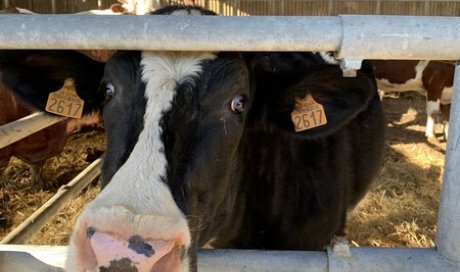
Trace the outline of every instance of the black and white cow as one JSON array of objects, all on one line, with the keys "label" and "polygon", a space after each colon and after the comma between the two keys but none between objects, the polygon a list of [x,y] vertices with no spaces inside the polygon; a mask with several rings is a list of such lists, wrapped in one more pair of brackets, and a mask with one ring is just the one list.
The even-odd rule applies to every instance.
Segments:
[{"label": "black and white cow", "polygon": [[[0,81],[21,97],[42,109],[48,94],[60,88],[66,78],[73,78],[79,95],[85,102],[85,112],[100,108],[103,113],[107,137],[107,148],[102,171],[103,190],[79,217],[69,247],[67,271],[196,271],[196,249],[210,241],[213,246],[223,248],[313,250],[322,250],[335,235],[344,235],[347,211],[363,197],[380,164],[384,139],[384,119],[371,67],[364,65],[355,78],[344,78],[338,65],[327,64],[319,55],[308,53],[165,52],[116,52],[105,65],[76,52],[68,51],[0,51]],[[296,133],[296,125],[307,126],[308,116],[292,121],[291,113],[301,105],[295,100],[310,96],[323,108],[327,124]],[[196,7],[165,7],[154,14],[207,14],[211,13]]]}]

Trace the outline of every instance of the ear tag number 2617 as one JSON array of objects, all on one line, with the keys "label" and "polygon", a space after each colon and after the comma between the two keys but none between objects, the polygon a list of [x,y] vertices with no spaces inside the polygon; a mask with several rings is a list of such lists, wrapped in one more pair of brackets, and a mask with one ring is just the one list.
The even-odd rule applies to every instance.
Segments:
[{"label": "ear tag number 2617", "polygon": [[296,98],[296,102],[295,107],[291,114],[291,118],[295,128],[295,132],[299,132],[311,129],[317,127],[322,126],[327,124],[327,120],[323,105],[320,104],[315,101],[311,94],[307,94],[305,98]]},{"label": "ear tag number 2617", "polygon": [[70,78],[67,78],[64,83],[63,87],[57,91],[49,94],[46,106],[46,111],[59,115],[64,116],[76,118],[81,118],[83,110],[84,102],[77,94],[76,91],[74,80]]}]

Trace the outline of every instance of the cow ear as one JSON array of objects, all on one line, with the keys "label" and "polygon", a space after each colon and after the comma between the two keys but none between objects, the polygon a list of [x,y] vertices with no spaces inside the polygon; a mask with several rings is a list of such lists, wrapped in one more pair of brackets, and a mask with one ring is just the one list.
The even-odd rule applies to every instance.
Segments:
[{"label": "cow ear", "polygon": [[372,76],[365,72],[359,70],[356,77],[343,77],[341,69],[335,66],[327,66],[322,69],[306,75],[299,81],[280,92],[279,107],[280,111],[276,121],[285,130],[298,136],[311,139],[323,137],[331,134],[339,130],[345,126],[360,113],[367,109],[371,100],[377,98],[377,92],[375,81]]},{"label": "cow ear", "polygon": [[61,89],[71,81],[79,97],[85,101],[83,112],[87,113],[98,109],[103,100],[103,95],[97,92],[103,74],[104,64],[95,61],[81,54],[74,51],[23,50],[0,50],[0,83],[9,89],[24,102],[37,109],[44,110],[50,93],[55,92]]}]

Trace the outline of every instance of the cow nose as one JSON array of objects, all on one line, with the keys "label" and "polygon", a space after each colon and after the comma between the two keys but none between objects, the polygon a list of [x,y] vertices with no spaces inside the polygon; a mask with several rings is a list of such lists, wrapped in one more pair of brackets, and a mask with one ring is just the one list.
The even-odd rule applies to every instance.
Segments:
[{"label": "cow nose", "polygon": [[152,240],[147,237],[142,237],[139,235],[133,235],[128,240],[111,233],[100,232],[89,226],[87,233],[91,247],[95,255],[97,264],[99,271],[128,271],[151,272],[163,271],[165,261],[167,263],[178,257],[174,255],[175,241],[156,240]]},{"label": "cow nose", "polygon": [[191,243],[191,237],[187,222],[183,215],[170,216],[134,213],[122,206],[102,207],[95,207],[90,204],[78,219],[71,238],[66,265],[66,271],[70,272],[83,271],[87,272],[106,271],[116,272],[120,271],[155,272],[171,272],[188,271],[190,257],[188,253]]}]

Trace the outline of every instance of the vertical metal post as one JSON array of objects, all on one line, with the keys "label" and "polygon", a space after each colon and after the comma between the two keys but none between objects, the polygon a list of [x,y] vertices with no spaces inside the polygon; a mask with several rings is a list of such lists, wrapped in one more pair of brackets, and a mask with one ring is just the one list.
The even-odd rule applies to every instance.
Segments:
[{"label": "vertical metal post", "polygon": [[437,232],[437,237],[436,241],[438,250],[441,255],[455,262],[460,263],[460,65],[457,65],[455,70],[454,87],[454,91],[450,117],[449,135],[447,147],[441,198],[439,209],[438,225]]},{"label": "vertical metal post", "polygon": [[376,5],[376,9],[375,14],[378,15],[381,13],[381,1],[379,0],[377,0]]}]

